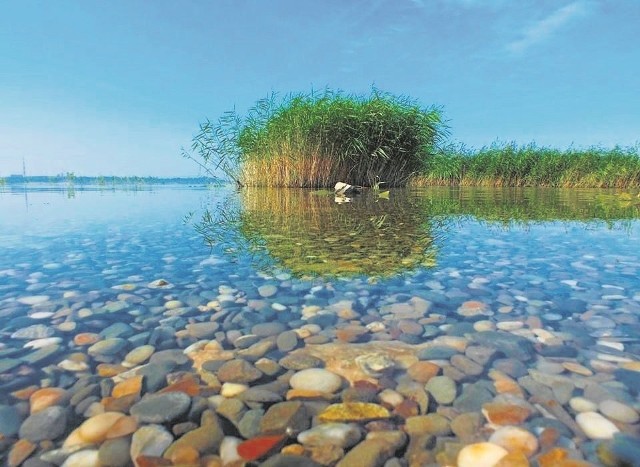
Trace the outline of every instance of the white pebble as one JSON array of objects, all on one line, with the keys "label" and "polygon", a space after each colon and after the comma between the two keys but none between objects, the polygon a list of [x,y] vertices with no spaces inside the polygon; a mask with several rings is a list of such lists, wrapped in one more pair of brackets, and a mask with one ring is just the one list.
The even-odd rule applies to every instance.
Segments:
[{"label": "white pebble", "polygon": [[576,415],[576,422],[589,438],[594,439],[611,439],[619,430],[612,422],[597,412],[584,412]]}]

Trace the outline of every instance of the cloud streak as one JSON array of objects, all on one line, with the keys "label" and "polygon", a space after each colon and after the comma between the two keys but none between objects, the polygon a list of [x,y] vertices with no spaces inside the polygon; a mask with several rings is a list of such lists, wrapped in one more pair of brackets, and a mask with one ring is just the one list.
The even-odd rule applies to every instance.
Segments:
[{"label": "cloud streak", "polygon": [[506,48],[510,53],[518,55],[523,53],[532,46],[543,42],[549,39],[561,28],[577,17],[585,13],[587,9],[584,1],[575,1],[555,11],[543,19],[533,24],[524,30],[521,38],[508,44]]}]

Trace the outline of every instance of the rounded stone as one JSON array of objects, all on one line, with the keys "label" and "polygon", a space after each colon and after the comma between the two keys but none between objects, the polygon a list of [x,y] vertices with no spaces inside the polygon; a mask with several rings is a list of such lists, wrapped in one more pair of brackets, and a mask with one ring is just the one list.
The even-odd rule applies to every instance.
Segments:
[{"label": "rounded stone", "polygon": [[615,400],[608,399],[602,401],[598,406],[599,411],[604,415],[610,419],[629,424],[637,423],[640,419],[638,412],[631,407]]},{"label": "rounded stone", "polygon": [[461,449],[457,458],[457,467],[492,467],[497,464],[500,460],[508,454],[508,451],[502,447],[492,443],[486,442],[481,442],[468,445]]},{"label": "rounded stone", "polygon": [[338,375],[322,368],[309,368],[296,373],[290,378],[289,383],[293,389],[304,390],[311,390],[332,393],[336,392],[342,385],[342,380]]},{"label": "rounded stone", "polygon": [[345,448],[352,446],[362,439],[362,432],[357,424],[337,423],[324,423],[302,432],[298,435],[297,440],[302,444],[308,446],[325,446],[330,445]]},{"label": "rounded stone", "polygon": [[143,345],[133,349],[125,356],[124,360],[128,363],[132,365],[138,365],[143,363],[148,360],[155,351],[155,347],[151,345]]},{"label": "rounded stone", "polygon": [[576,417],[576,422],[588,437],[592,439],[611,439],[619,430],[612,422],[597,412],[581,412]]},{"label": "rounded stone", "polygon": [[435,376],[428,381],[425,388],[439,404],[450,404],[455,400],[456,394],[456,382],[447,376]]},{"label": "rounded stone", "polygon": [[130,451],[130,458],[135,459],[142,455],[160,457],[173,441],[173,437],[171,433],[166,430],[163,426],[154,424],[141,427],[132,436]]},{"label": "rounded stone", "polygon": [[127,341],[121,338],[109,338],[104,340],[97,342],[88,348],[87,352],[91,355],[96,355],[107,356],[116,355],[126,347]]},{"label": "rounded stone", "polygon": [[29,340],[42,339],[51,337],[55,334],[55,330],[48,326],[41,324],[37,324],[35,325],[29,326],[18,330],[11,334],[11,339],[20,339]]},{"label": "rounded stone", "polygon": [[278,289],[276,285],[267,284],[259,287],[258,286],[258,291],[259,295],[263,298],[267,298],[272,296],[276,294]]},{"label": "rounded stone", "polygon": [[85,449],[74,453],[69,456],[62,465],[62,467],[102,467],[99,458],[99,451],[95,449]]},{"label": "rounded stone", "polygon": [[598,407],[595,403],[583,397],[574,397],[569,400],[569,404],[572,409],[576,412],[595,412]]},{"label": "rounded stone", "polygon": [[61,406],[51,406],[29,416],[22,424],[19,431],[20,438],[36,442],[55,439],[64,433],[66,429],[67,417],[66,411]]},{"label": "rounded stone", "polygon": [[292,350],[297,347],[298,343],[298,336],[296,332],[291,330],[280,333],[277,338],[276,343],[278,349],[282,352],[288,352]]},{"label": "rounded stone", "polygon": [[171,392],[167,393],[155,394],[146,397],[139,402],[133,405],[130,410],[131,415],[136,416],[140,422],[147,423],[163,423],[172,421],[178,418],[187,412],[191,404],[191,399],[187,394],[180,392]]},{"label": "rounded stone", "polygon": [[489,442],[500,446],[511,452],[523,452],[527,457],[531,457],[538,449],[538,440],[532,433],[522,428],[514,426],[505,426],[496,430],[489,438]]}]

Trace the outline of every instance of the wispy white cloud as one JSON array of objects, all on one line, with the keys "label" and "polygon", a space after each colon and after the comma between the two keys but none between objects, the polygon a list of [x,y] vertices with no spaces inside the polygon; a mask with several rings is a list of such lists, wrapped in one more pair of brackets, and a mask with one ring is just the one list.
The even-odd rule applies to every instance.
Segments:
[{"label": "wispy white cloud", "polygon": [[522,37],[508,44],[506,50],[513,54],[521,54],[531,47],[550,38],[561,28],[574,19],[586,13],[588,9],[588,3],[582,0],[578,0],[573,2],[558,9],[546,17],[531,25],[522,32]]}]

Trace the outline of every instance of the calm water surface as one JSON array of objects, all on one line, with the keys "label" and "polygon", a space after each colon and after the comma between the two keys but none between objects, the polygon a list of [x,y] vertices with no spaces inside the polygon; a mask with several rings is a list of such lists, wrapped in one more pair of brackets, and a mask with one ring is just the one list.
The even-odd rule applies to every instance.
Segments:
[{"label": "calm water surface", "polygon": [[[201,394],[213,408],[220,404],[218,365],[202,363],[240,357],[242,349],[270,340],[247,361],[265,358],[276,366],[274,377],[321,365],[342,376],[344,387],[366,379],[381,392],[371,400],[397,412],[387,428],[411,432],[405,419],[427,413],[442,415],[445,427],[422,455],[430,462],[446,464],[466,445],[489,439],[498,425],[519,426],[544,445],[527,454],[532,460],[555,445],[572,457],[612,465],[639,450],[637,442],[640,376],[640,200],[606,191],[433,189],[414,192],[392,189],[388,200],[367,194],[339,204],[331,194],[298,190],[235,190],[173,186],[131,190],[5,188],[0,194],[0,416],[0,451],[10,452],[19,437],[40,441],[50,438],[29,431],[29,394],[41,387],[63,388],[66,395],[51,404],[65,407],[67,414],[51,445],[37,445],[30,455],[35,458],[60,445],[74,428],[106,407],[118,375],[151,361],[172,360],[163,383],[141,390],[148,395],[186,374],[198,374]],[[460,414],[479,413],[477,431],[467,434],[453,422]],[[437,374],[454,388],[430,387],[422,361],[437,365]],[[490,410],[512,412],[517,405],[527,414],[504,423]],[[231,356],[207,355],[205,344],[213,341]],[[274,401],[250,401],[248,408],[267,410]],[[68,398],[90,384],[98,385],[83,398]],[[188,417],[182,413],[163,422],[167,429]],[[296,355],[314,356],[317,362],[290,363]],[[396,457],[408,459],[414,446],[398,448]],[[250,439],[258,434],[233,431],[232,435]],[[127,413],[135,400],[114,410]],[[320,396],[313,407],[330,404]],[[187,348],[189,359],[176,357]],[[263,378],[247,385],[269,383]]]}]

